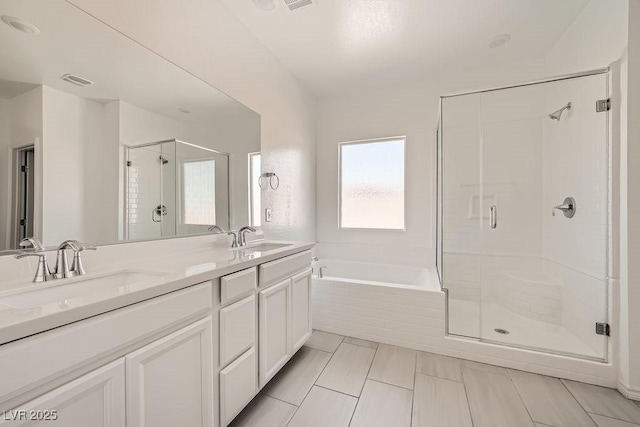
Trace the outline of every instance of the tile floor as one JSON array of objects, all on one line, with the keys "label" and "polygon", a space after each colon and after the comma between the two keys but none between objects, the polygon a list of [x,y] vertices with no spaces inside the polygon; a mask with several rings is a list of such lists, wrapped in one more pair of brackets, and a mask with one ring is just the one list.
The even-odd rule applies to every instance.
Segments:
[{"label": "tile floor", "polygon": [[233,427],[248,426],[271,427],[287,426],[368,427],[455,427],[520,427],[640,427],[640,404],[626,399],[615,390],[478,363],[316,331],[307,343],[232,423]]}]

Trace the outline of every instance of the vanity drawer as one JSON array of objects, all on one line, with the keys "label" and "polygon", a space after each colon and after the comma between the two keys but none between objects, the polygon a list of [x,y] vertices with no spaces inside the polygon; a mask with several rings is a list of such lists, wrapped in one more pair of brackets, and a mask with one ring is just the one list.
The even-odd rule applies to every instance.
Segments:
[{"label": "vanity drawer", "polygon": [[257,373],[257,368],[255,350],[254,346],[227,367],[220,372],[220,423],[223,427],[228,425],[235,417],[255,395],[257,387],[256,383]]},{"label": "vanity drawer", "polygon": [[220,353],[220,366],[223,367],[248,349],[254,346],[256,335],[256,298],[253,294],[248,297],[231,305],[220,309],[220,341],[219,345]]},{"label": "vanity drawer", "polygon": [[221,289],[220,295],[221,297],[221,304],[224,306],[249,294],[255,290],[257,282],[257,271],[255,267],[249,269],[240,271],[230,275],[224,276],[220,279]]},{"label": "vanity drawer", "polygon": [[262,288],[273,285],[284,279],[285,279],[304,269],[309,267],[311,263],[311,250],[302,252],[260,265],[260,287]]}]

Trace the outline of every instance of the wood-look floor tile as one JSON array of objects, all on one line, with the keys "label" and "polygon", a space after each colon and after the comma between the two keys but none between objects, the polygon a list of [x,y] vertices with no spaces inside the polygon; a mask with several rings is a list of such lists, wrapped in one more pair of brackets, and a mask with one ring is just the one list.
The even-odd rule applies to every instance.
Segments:
[{"label": "wood-look floor tile", "polygon": [[390,385],[371,380],[367,380],[355,411],[350,427],[410,427],[411,421],[412,391],[403,388]]},{"label": "wood-look floor tile", "polygon": [[472,423],[464,385],[463,383],[426,375],[416,372],[413,406],[412,427],[472,427]]},{"label": "wood-look floor tile", "polygon": [[533,426],[533,423],[516,389],[509,376],[483,370],[463,368],[463,377],[467,392],[474,427],[517,427]]},{"label": "wood-look floor tile", "polygon": [[505,368],[493,365],[478,362],[467,360],[462,360],[462,366],[466,368],[481,370],[508,376],[508,372]]},{"label": "wood-look floor tile", "polygon": [[314,386],[288,425],[288,427],[348,427],[358,400],[354,397],[320,387]]},{"label": "wood-look floor tile", "polygon": [[375,350],[365,347],[346,343],[342,343],[336,351],[324,370],[316,382],[317,385],[358,397],[362,389],[375,354]]},{"label": "wood-look floor tile", "polygon": [[311,336],[303,346],[331,353],[335,352],[345,337],[343,336],[320,331],[313,331]]},{"label": "wood-look floor tile", "polygon": [[587,412],[635,423],[640,423],[640,408],[631,401],[623,396],[616,390],[598,386],[566,380],[562,380],[569,390]]},{"label": "wood-look floor tile", "polygon": [[346,337],[343,342],[351,344],[365,346],[373,349],[377,349],[378,345],[378,343],[377,342],[369,341],[351,337]]},{"label": "wood-look floor tile", "polygon": [[595,414],[591,414],[591,416],[597,425],[599,427],[639,427],[640,424],[632,423],[600,415]]},{"label": "wood-look floor tile", "polygon": [[298,407],[267,396],[260,394],[242,411],[230,425],[232,427],[285,427],[289,421],[293,416]]},{"label": "wood-look floor tile", "polygon": [[455,358],[423,352],[418,352],[417,359],[416,372],[460,382],[463,382],[461,370],[461,360]]},{"label": "wood-look floor tile", "polygon": [[417,351],[409,349],[390,345],[380,344],[378,348],[369,373],[368,378],[389,384],[409,389],[413,389]]},{"label": "wood-look floor tile", "polygon": [[559,379],[516,370],[508,370],[510,375],[533,420],[539,422],[556,427],[596,427],[594,423],[589,416],[562,383]]},{"label": "wood-look floor tile", "polygon": [[317,350],[310,348],[302,347],[272,380],[263,388],[263,393],[267,395],[292,404],[298,406],[302,403],[305,397],[331,358],[331,353]]}]

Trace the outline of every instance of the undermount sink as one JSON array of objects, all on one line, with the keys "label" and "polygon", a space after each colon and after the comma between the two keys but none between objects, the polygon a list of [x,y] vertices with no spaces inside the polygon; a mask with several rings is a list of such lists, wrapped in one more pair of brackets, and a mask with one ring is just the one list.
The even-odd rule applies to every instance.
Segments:
[{"label": "undermount sink", "polygon": [[86,276],[50,281],[36,285],[30,290],[0,297],[0,305],[18,309],[24,309],[40,307],[48,304],[57,303],[60,308],[64,308],[88,303],[134,290],[138,286],[144,286],[156,283],[162,279],[162,273],[143,272],[130,270],[90,277]]},{"label": "undermount sink", "polygon": [[237,249],[244,251],[248,253],[258,252],[262,252],[279,249],[291,246],[291,244],[285,243],[270,243],[264,242],[266,243],[262,243],[239,248]]}]

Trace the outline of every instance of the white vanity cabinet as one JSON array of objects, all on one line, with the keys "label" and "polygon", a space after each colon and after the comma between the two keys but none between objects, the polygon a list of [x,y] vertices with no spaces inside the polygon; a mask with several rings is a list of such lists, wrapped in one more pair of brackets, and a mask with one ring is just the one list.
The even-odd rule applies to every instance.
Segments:
[{"label": "white vanity cabinet", "polygon": [[5,411],[1,425],[24,426],[35,426],[84,427],[88,425],[95,427],[125,427],[126,423],[125,410],[125,364],[123,358],[116,361],[72,381],[10,411]]}]

